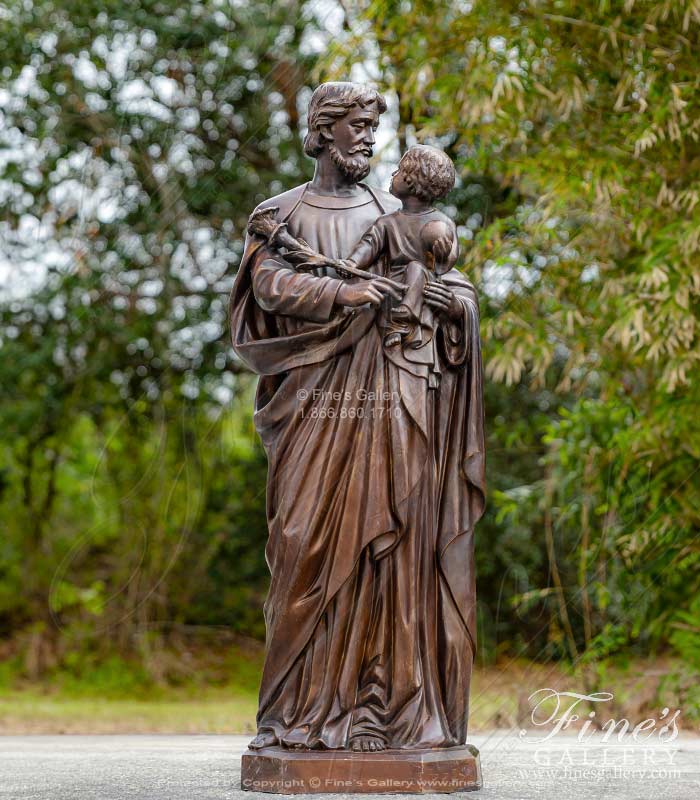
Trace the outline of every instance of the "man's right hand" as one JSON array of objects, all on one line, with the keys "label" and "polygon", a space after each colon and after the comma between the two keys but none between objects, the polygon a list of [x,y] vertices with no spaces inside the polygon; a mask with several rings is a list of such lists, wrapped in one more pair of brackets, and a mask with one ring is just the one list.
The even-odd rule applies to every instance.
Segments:
[{"label": "man's right hand", "polygon": [[380,277],[370,280],[363,280],[353,283],[343,283],[337,292],[335,303],[340,306],[356,307],[368,304],[375,306],[380,305],[384,297],[393,297],[399,302],[402,298],[402,294],[396,289]]}]

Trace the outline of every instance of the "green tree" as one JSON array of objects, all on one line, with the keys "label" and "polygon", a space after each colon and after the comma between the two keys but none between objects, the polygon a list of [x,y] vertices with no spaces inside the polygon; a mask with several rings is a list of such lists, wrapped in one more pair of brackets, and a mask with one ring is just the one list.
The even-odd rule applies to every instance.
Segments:
[{"label": "green tree", "polygon": [[0,632],[20,639],[31,673],[61,660],[71,648],[151,652],[162,629],[194,621],[207,608],[206,622],[260,634],[260,596],[265,586],[264,457],[250,425],[251,379],[233,358],[226,331],[228,298],[249,212],[261,198],[294,184],[311,166],[301,153],[298,106],[315,50],[303,42],[316,28],[301,2],[230,4],[207,0],[171,7],[159,2],[66,3],[38,0],[10,6],[0,21],[4,51],[0,136],[3,164],[2,264],[8,279],[0,299],[0,511],[3,529],[0,547]]},{"label": "green tree", "polygon": [[[535,549],[547,555],[544,575],[530,557],[530,575],[541,583],[524,592],[512,591],[510,629],[527,628],[525,620],[544,602],[548,612],[537,652],[598,658],[636,643],[643,652],[668,638],[689,598],[700,589],[698,530],[700,526],[700,444],[695,411],[699,400],[700,234],[697,182],[700,166],[700,102],[697,53],[700,46],[700,17],[694,2],[610,2],[585,7],[575,3],[396,1],[363,3],[349,22],[346,49],[325,64],[330,75],[342,75],[359,51],[378,65],[380,84],[397,94],[401,141],[436,140],[454,157],[462,180],[449,209],[462,223],[480,206],[476,225],[462,227],[467,269],[482,291],[486,370],[490,379],[532,399],[490,408],[491,450],[510,449],[513,465],[502,472],[489,469],[498,518],[488,520],[488,550],[505,548],[506,560],[523,566],[523,559],[509,549],[518,530],[526,530]],[[534,446],[539,460],[516,457]],[[493,585],[484,586],[493,608]]]}]

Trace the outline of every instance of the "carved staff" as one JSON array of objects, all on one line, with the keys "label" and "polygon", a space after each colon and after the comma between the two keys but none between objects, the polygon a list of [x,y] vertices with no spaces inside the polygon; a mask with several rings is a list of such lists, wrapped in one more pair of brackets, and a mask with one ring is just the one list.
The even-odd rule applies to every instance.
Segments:
[{"label": "carved staff", "polygon": [[299,271],[307,271],[326,266],[334,268],[341,278],[355,277],[370,280],[382,277],[382,280],[402,292],[408,289],[407,285],[373,273],[355,267],[347,260],[338,260],[325,257],[313,250],[303,239],[294,237],[288,232],[286,223],[277,221],[276,215],[279,207],[271,207],[254,212],[249,219],[247,228],[249,233],[260,236],[267,240],[269,246],[274,249],[284,248],[283,257]]}]

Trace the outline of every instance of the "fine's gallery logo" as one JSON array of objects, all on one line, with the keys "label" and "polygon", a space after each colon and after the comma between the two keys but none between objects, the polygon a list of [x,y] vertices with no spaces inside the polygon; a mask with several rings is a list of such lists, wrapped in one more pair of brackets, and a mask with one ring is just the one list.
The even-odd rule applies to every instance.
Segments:
[{"label": "fine's gallery logo", "polygon": [[679,732],[676,720],[681,714],[680,709],[673,712],[667,707],[662,708],[658,716],[645,719],[634,725],[624,718],[617,720],[609,718],[602,722],[604,706],[585,712],[586,707],[592,704],[605,704],[612,700],[614,696],[611,692],[600,692],[588,694],[544,688],[536,691],[528,699],[532,705],[531,720],[533,727],[544,730],[541,737],[532,736],[530,731],[524,729],[520,731],[520,739],[536,743],[545,742],[576,723],[582,723],[576,739],[581,742],[601,732],[600,743],[606,743],[615,735],[618,741],[647,742],[652,739],[662,744],[667,744],[675,740]]}]

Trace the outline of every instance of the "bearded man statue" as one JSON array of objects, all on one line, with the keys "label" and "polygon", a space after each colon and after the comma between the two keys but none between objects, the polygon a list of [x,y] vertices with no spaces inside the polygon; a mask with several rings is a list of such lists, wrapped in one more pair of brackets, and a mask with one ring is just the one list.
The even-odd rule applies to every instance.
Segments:
[{"label": "bearded man statue", "polygon": [[[260,376],[253,419],[268,455],[267,515],[270,532],[265,553],[272,577],[265,609],[267,643],[255,737],[249,747],[364,752],[456,747],[466,742],[469,690],[476,638],[473,533],[484,507],[484,450],[481,361],[478,302],[473,286],[454,268],[425,289],[425,300],[436,314],[440,375],[438,385],[429,385],[426,375],[383,345],[382,328],[391,305],[401,299],[382,259],[370,268],[377,278],[345,280],[329,268],[300,273],[258,236],[248,237],[230,302],[233,347],[240,360]],[[325,83],[316,89],[309,105],[305,153],[317,160],[313,180],[262,203],[258,209],[278,208],[277,218],[294,235],[328,258],[344,259],[374,220],[400,206],[393,196],[362,182],[369,173],[377,126],[387,103],[374,89],[351,83]]]}]

